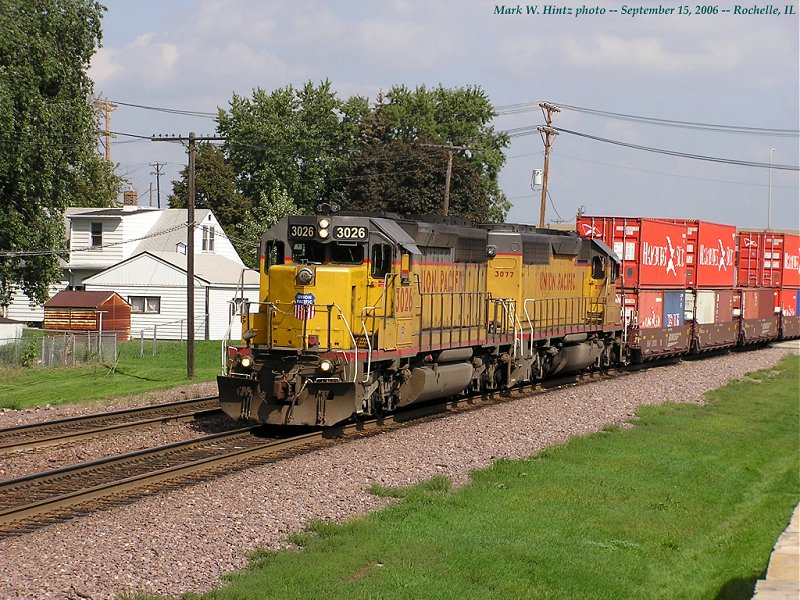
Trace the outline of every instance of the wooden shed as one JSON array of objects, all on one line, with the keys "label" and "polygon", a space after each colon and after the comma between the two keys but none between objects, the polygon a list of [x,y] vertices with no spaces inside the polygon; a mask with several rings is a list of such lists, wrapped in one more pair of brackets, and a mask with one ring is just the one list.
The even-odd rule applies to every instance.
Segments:
[{"label": "wooden shed", "polygon": [[58,293],[44,304],[44,329],[77,332],[91,332],[116,333],[118,341],[127,341],[130,337],[131,307],[119,294],[109,291],[77,291],[65,290]]}]

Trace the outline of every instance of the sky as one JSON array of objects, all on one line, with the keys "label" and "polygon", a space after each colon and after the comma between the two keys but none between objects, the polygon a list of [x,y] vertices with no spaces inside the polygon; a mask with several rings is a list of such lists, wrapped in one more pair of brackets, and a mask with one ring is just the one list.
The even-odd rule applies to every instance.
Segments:
[{"label": "sky", "polygon": [[[438,87],[480,86],[498,111],[493,127],[513,133],[499,184],[513,205],[506,221],[538,224],[541,190],[531,190],[532,171],[543,167],[543,140],[535,128],[545,122],[538,103],[544,101],[560,106],[551,124],[565,130],[555,137],[551,151],[546,222],[574,222],[575,214],[698,219],[755,228],[799,228],[800,29],[798,0],[719,1],[714,4],[681,3],[668,0],[600,0],[588,3],[571,0],[525,4],[466,0],[100,0],[108,9],[103,20],[103,41],[89,68],[96,94],[118,104],[111,114],[110,130],[120,133],[110,142],[110,157],[144,205],[157,205],[155,163],[160,163],[162,207],[188,157],[180,143],[157,143],[129,136],[216,134],[216,122],[212,116],[190,116],[126,105],[214,114],[227,107],[234,94],[251,98],[254,88],[267,90],[329,79],[341,100],[358,94],[373,101],[394,85]],[[586,136],[671,152],[667,154],[592,139]],[[548,6],[569,9],[570,14],[544,14]],[[740,14],[773,7],[779,14]],[[594,9],[594,14],[577,14],[581,8]],[[715,160],[689,159],[681,155],[707,157]],[[660,7],[662,14],[641,14]]]}]

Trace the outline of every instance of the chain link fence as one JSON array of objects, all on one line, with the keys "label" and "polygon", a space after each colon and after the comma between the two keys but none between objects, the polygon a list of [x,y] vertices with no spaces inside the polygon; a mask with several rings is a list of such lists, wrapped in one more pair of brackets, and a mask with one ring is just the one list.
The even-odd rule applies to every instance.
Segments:
[{"label": "chain link fence", "polygon": [[38,338],[28,337],[12,339],[0,339],[0,366],[32,366],[59,367],[108,362],[116,362],[118,354],[117,333],[81,332],[50,332]]}]

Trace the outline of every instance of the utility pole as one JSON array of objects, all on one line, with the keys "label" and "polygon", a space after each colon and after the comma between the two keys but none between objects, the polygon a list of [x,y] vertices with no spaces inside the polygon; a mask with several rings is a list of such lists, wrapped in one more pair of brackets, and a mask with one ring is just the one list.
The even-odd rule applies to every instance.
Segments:
[{"label": "utility pole", "polygon": [[160,185],[160,178],[163,173],[161,169],[165,164],[156,162],[149,165],[156,169],[149,174],[156,175],[157,199],[157,206],[160,210],[161,206]]},{"label": "utility pole", "polygon": [[110,117],[112,110],[118,106],[109,101],[107,98],[102,100],[98,98],[95,101],[95,106],[103,110],[105,123],[105,130],[100,132],[105,137],[105,159],[110,162],[111,161],[110,154],[111,135],[110,128]]},{"label": "utility pole", "polygon": [[474,150],[474,148],[463,146],[455,146],[448,142],[447,144],[435,144],[425,143],[419,144],[419,146],[426,147],[445,149],[448,151],[448,163],[446,171],[445,190],[443,208],[443,215],[447,216],[449,212],[449,205],[450,187],[452,171],[453,157],[453,150]]},{"label": "utility pole", "polygon": [[224,140],[226,138],[215,136],[206,136],[198,137],[194,132],[190,132],[188,138],[175,136],[171,137],[151,137],[151,141],[169,141],[188,142],[187,152],[188,156],[187,207],[187,336],[187,377],[190,379],[194,378],[194,360],[195,356],[194,347],[194,302],[195,298],[194,289],[194,236],[196,225],[194,220],[195,206],[195,165],[196,141]]},{"label": "utility pole", "polygon": [[539,104],[545,118],[546,126],[539,127],[537,128],[541,135],[545,147],[544,162],[544,167],[540,211],[539,227],[543,228],[545,224],[545,219],[549,166],[549,159],[550,151],[554,138],[558,135],[558,131],[552,128],[552,112],[561,112],[557,106],[543,102]]},{"label": "utility pole", "polygon": [[453,151],[452,147],[448,149],[448,163],[446,173],[445,191],[443,213],[444,217],[448,215],[449,207],[449,199],[451,176],[452,171],[453,155]]}]

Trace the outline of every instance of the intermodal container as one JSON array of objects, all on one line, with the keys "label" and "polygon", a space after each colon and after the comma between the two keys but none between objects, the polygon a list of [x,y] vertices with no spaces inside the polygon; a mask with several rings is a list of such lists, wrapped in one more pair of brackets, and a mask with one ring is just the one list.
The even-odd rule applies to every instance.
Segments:
[{"label": "intermodal container", "polygon": [[780,305],[781,311],[784,316],[798,316],[798,296],[800,296],[797,289],[784,288],[780,292]]},{"label": "intermodal container", "polygon": [[662,288],[685,288],[687,281],[687,225],[655,219],[641,218],[593,216],[580,216],[576,224],[579,234],[585,237],[602,240],[615,251],[621,261],[620,276],[621,288],[627,290]]},{"label": "intermodal container", "polygon": [[772,289],[757,288],[759,289],[746,289],[742,291],[743,316],[745,320],[762,319],[767,319],[775,315],[776,301],[777,292]]},{"label": "intermodal container", "polygon": [[733,287],[735,280],[735,274],[734,259],[736,251],[736,230],[735,226],[695,220],[664,219],[670,222],[681,224],[687,226],[686,259],[687,285],[695,288]]},{"label": "intermodal container", "polygon": [[737,284],[742,287],[781,287],[796,288],[800,287],[800,235],[761,231],[741,231],[738,235],[738,244]]},{"label": "intermodal container", "polygon": [[718,295],[716,291],[712,290],[697,290],[695,300],[695,319],[698,324],[711,324],[717,322],[717,309]]},{"label": "intermodal container", "polygon": [[637,306],[637,321],[640,329],[645,329],[660,328],[664,327],[663,318],[664,311],[663,304],[664,294],[660,291],[642,291],[638,293]]},{"label": "intermodal container", "polygon": [[665,291],[663,295],[663,326],[669,328],[683,326],[684,324],[685,294],[683,290],[678,291]]},{"label": "intermodal container", "polygon": [[717,296],[716,323],[723,323],[733,321],[733,313],[736,293],[732,290],[720,290],[716,292]]}]

